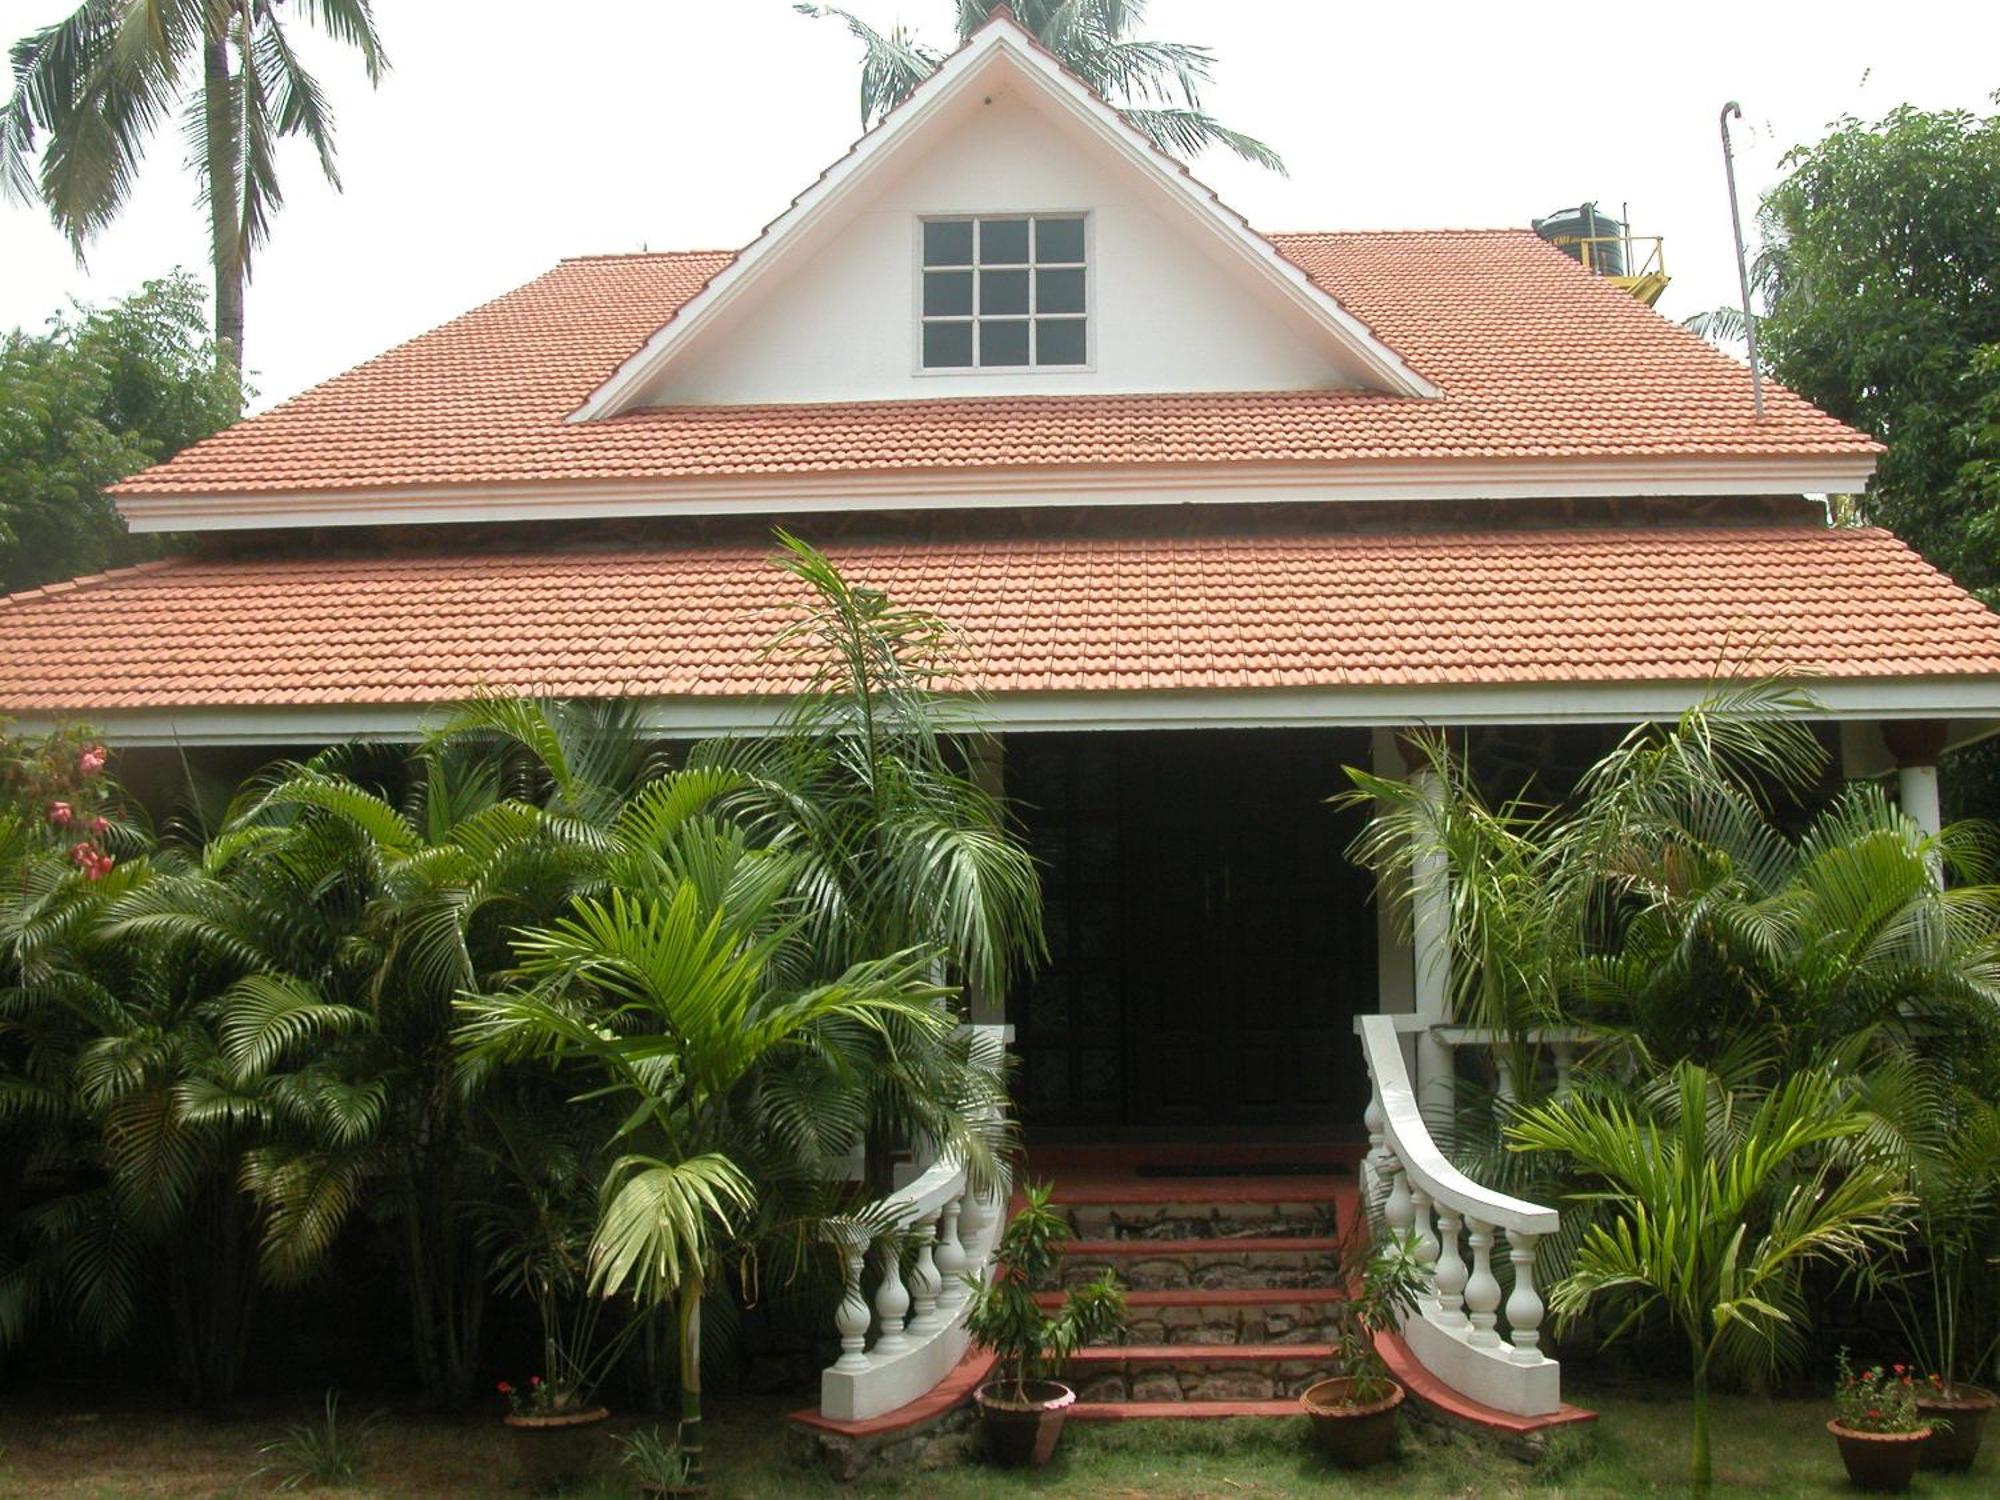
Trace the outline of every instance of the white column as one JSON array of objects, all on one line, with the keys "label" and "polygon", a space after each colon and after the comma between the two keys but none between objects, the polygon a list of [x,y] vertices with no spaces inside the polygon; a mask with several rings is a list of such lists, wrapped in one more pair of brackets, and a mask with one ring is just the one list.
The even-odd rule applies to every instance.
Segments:
[{"label": "white column", "polygon": [[1384,1201],[1382,1216],[1388,1234],[1399,1239],[1411,1233],[1414,1220],[1414,1208],[1409,1183],[1399,1158],[1394,1155],[1393,1148],[1389,1148],[1389,1188]]},{"label": "white column", "polygon": [[[1441,849],[1421,849],[1415,856],[1412,886],[1412,925],[1415,968],[1415,1014],[1433,1028],[1449,1024],[1451,969],[1450,934],[1450,875],[1447,857]],[[1454,1063],[1451,1049],[1428,1028],[1416,1034],[1417,1100],[1428,1122],[1450,1119],[1454,1102]],[[1429,798],[1443,795],[1443,781],[1434,770],[1420,765],[1412,774],[1412,780]]]},{"label": "white column", "polygon": [[872,1367],[865,1350],[866,1337],[870,1322],[870,1310],[861,1292],[861,1278],[866,1242],[858,1231],[849,1231],[839,1242],[844,1290],[834,1317],[842,1352],[832,1368],[845,1373],[864,1373]]},{"label": "white column", "polygon": [[1906,764],[1898,768],[1898,798],[1901,809],[1928,834],[1935,836],[1941,830],[1942,820],[1937,767],[1933,764]]},{"label": "white column", "polygon": [[[1406,916],[1393,901],[1376,901],[1378,1012],[1384,1014],[1410,1014],[1414,1004],[1414,969],[1413,946],[1403,924]],[[1374,774],[1385,779],[1402,779],[1407,773],[1394,728],[1378,727],[1372,731],[1371,768]]]},{"label": "white column", "polygon": [[1369,1103],[1364,1113],[1364,1121],[1369,1147],[1362,1160],[1360,1172],[1360,1200],[1364,1217],[1374,1224],[1380,1220],[1379,1194],[1384,1180],[1390,1154],[1385,1143],[1386,1117],[1381,1105],[1379,1090],[1371,1074]]},{"label": "white column", "polygon": [[964,1197],[959,1225],[960,1243],[964,1252],[964,1273],[983,1279],[988,1258],[986,1230],[995,1209],[987,1194],[969,1190]]},{"label": "white column", "polygon": [[1432,1221],[1432,1203],[1429,1194],[1412,1182],[1409,1193],[1413,1220],[1412,1232],[1415,1238],[1414,1258],[1429,1272],[1436,1262],[1439,1249]]},{"label": "white column", "polygon": [[878,1243],[878,1256],[882,1272],[875,1299],[875,1308],[881,1329],[873,1352],[877,1359],[902,1354],[910,1345],[905,1333],[905,1319],[911,1300],[901,1275],[899,1233],[890,1229]]}]

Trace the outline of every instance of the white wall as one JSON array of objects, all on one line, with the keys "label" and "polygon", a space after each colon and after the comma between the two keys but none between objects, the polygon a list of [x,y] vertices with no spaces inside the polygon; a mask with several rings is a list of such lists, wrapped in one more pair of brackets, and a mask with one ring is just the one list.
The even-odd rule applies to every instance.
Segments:
[{"label": "white wall", "polygon": [[[763,281],[678,356],[644,401],[659,405],[924,398],[962,395],[1304,389],[1361,384],[1335,364],[1335,352],[1278,306],[1278,296],[1201,243],[1209,231],[1194,226],[1159,186],[1119,162],[1104,144],[1046,111],[1046,102],[1002,88],[984,99],[975,93],[872,179],[764,270]],[[917,219],[927,214],[1077,211],[1092,215],[1091,341],[1093,370],[919,374],[917,367]]]}]

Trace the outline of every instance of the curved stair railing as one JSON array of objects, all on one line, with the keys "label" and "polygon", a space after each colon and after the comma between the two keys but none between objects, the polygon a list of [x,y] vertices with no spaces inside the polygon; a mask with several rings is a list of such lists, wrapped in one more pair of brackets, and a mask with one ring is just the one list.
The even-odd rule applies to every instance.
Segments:
[{"label": "curved stair railing", "polygon": [[[863,1422],[913,1402],[940,1384],[966,1354],[970,1293],[965,1277],[985,1280],[1005,1214],[1004,1184],[974,1191],[963,1161],[948,1152],[912,1181],[852,1216],[829,1223],[827,1234],[842,1256],[843,1294],[834,1318],[842,1353],[822,1374],[820,1415],[836,1421]],[[880,1272],[872,1302],[863,1293],[864,1271],[871,1258]],[[997,1059],[1001,1052],[1000,1027],[979,1026],[978,1031]]]},{"label": "curved stair railing", "polygon": [[[1402,1336],[1412,1356],[1442,1383],[1473,1401],[1523,1418],[1551,1415],[1561,1407],[1560,1364],[1539,1349],[1544,1307],[1535,1285],[1536,1247],[1560,1227],[1559,1212],[1482,1187],[1452,1165],[1435,1144],[1418,1108],[1395,1019],[1386,1015],[1361,1016],[1359,1029],[1373,1092],[1365,1116],[1370,1147],[1361,1167],[1364,1210],[1391,1235],[1414,1235],[1429,1286],[1416,1311],[1403,1318]],[[1504,1234],[1513,1275],[1506,1301],[1492,1264],[1496,1232]]]}]

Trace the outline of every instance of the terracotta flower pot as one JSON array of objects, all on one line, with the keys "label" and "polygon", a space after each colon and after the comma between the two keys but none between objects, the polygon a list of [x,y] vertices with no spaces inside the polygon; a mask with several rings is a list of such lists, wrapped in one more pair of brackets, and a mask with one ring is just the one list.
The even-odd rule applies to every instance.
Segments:
[{"label": "terracotta flower pot", "polygon": [[1025,1383],[1026,1401],[1017,1400],[1013,1381],[994,1382],[978,1387],[974,1397],[981,1413],[989,1456],[1000,1465],[1011,1467],[1040,1467],[1050,1462],[1065,1420],[1067,1408],[1078,1399],[1074,1390],[1058,1381],[1033,1380]]},{"label": "terracotta flower pot", "polygon": [[1404,1389],[1394,1381],[1385,1380],[1389,1394],[1368,1403],[1352,1403],[1353,1378],[1344,1376],[1319,1381],[1300,1395],[1300,1405],[1311,1420],[1315,1444],[1328,1458],[1342,1467],[1361,1468],[1381,1464],[1389,1458],[1396,1430],[1397,1412],[1405,1399]]},{"label": "terracotta flower pot", "polygon": [[1851,1483],[1857,1488],[1880,1492],[1900,1492],[1908,1489],[1921,1461],[1925,1446],[1931,1436],[1931,1429],[1927,1427],[1904,1433],[1881,1433],[1857,1431],[1844,1426],[1837,1419],[1827,1422],[1827,1430],[1834,1436]]},{"label": "terracotta flower pot", "polygon": [[519,1470],[531,1493],[550,1493],[592,1472],[602,1454],[604,1438],[598,1427],[609,1418],[608,1408],[598,1408],[544,1415],[506,1415],[503,1420],[512,1432]]},{"label": "terracotta flower pot", "polygon": [[1919,1396],[1916,1405],[1924,1419],[1932,1422],[1933,1432],[1923,1449],[1922,1466],[1930,1469],[1963,1471],[1970,1468],[1977,1458],[1989,1413],[2000,1403],[2000,1396],[1983,1388],[1967,1384],[1956,1385],[1949,1397],[1934,1392]]}]

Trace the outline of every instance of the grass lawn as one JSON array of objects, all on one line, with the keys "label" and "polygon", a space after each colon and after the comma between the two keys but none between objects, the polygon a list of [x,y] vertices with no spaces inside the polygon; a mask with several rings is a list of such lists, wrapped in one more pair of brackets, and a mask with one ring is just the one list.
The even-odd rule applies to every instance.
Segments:
[{"label": "grass lawn", "polygon": [[[723,1404],[709,1425],[714,1494],[768,1500],[797,1496],[911,1496],[951,1500],[1010,1494],[1091,1497],[1280,1497],[1350,1491],[1367,1494],[1441,1496],[1668,1496],[1684,1494],[1688,1408],[1678,1392],[1582,1395],[1577,1399],[1603,1413],[1595,1434],[1563,1443],[1535,1467],[1455,1436],[1405,1423],[1402,1456],[1385,1470],[1336,1476],[1307,1453],[1299,1423],[1140,1424],[1069,1428],[1054,1466],[1031,1476],[970,1467],[924,1474],[874,1477],[843,1487],[789,1465],[777,1426],[792,1403],[742,1400]],[[248,1496],[269,1492],[273,1476],[256,1477],[259,1447],[283,1426],[278,1419],[207,1422],[183,1416],[65,1407],[35,1401],[0,1411],[0,1494],[15,1500],[122,1500],[126,1497]],[[364,1444],[365,1482],[320,1494],[352,1498],[518,1495],[509,1448],[498,1420],[383,1419]],[[1744,1494],[1798,1496],[1851,1495],[1824,1424],[1824,1402],[1719,1400],[1714,1413],[1718,1489]],[[1992,1495],[2000,1481],[2000,1457],[1989,1451],[1971,1476],[1920,1476],[1913,1494],[1940,1496]],[[577,1493],[590,1500],[633,1493],[614,1481]],[[370,1407],[351,1397],[342,1406],[358,1416]]]}]

